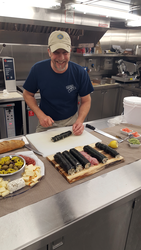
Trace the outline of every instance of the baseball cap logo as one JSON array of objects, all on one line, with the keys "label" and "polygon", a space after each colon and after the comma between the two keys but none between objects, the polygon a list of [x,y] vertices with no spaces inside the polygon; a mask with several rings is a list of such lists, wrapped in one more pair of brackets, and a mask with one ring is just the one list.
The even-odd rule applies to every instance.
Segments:
[{"label": "baseball cap logo", "polygon": [[56,36],[58,37],[57,38],[61,40],[62,39],[65,37],[61,34],[60,34]]}]

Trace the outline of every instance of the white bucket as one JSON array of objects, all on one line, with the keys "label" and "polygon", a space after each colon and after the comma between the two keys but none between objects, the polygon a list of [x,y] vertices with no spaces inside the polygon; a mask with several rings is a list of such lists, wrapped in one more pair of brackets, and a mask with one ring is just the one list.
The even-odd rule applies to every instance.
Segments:
[{"label": "white bucket", "polygon": [[132,96],[130,97],[125,97],[123,101],[124,109],[124,116],[125,120],[127,123],[139,126],[141,126],[141,97]]}]

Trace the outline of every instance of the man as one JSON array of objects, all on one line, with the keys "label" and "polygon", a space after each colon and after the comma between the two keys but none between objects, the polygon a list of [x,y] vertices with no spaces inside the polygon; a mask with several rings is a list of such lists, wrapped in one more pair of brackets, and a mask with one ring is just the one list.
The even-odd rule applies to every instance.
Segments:
[{"label": "man", "polygon": [[[39,120],[39,123],[37,127],[36,132],[45,131],[51,127],[55,127],[72,126],[73,133],[76,135],[80,135],[83,133],[84,127],[83,123],[89,111],[91,103],[91,99],[90,94],[93,90],[93,88],[87,72],[80,66],[70,61],[71,44],[71,40],[67,32],[61,31],[53,31],[49,37],[48,42],[48,52],[50,59],[39,62],[34,65],[31,70],[28,77],[23,85],[24,89],[23,95],[25,100],[27,104],[33,111],[36,115]],[[40,89],[41,99],[40,106],[39,108],[33,95]],[[80,96],[81,104],[78,112],[78,94]]]}]

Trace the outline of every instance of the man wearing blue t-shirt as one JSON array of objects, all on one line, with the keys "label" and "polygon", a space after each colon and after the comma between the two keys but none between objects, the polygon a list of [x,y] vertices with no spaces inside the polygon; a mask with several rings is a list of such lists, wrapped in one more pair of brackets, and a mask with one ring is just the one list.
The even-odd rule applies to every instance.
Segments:
[{"label": "man wearing blue t-shirt", "polygon": [[[49,37],[48,42],[48,51],[50,59],[38,62],[32,67],[30,72],[23,86],[24,88],[23,96],[27,104],[36,115],[39,119],[39,123],[37,127],[36,132],[46,131],[49,127],[55,127],[72,126],[73,133],[76,135],[79,135],[83,133],[84,127],[83,123],[89,111],[91,103],[90,93],[94,90],[87,72],[79,65],[70,61],[71,40],[67,32],[61,31],[53,31]],[[37,105],[34,95],[40,89],[41,99],[40,106]],[[78,96],[80,96],[80,107],[78,112]]]}]

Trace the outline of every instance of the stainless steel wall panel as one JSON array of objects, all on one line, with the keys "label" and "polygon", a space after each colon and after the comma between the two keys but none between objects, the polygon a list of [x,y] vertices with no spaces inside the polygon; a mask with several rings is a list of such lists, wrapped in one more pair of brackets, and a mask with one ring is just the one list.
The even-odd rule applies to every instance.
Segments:
[{"label": "stainless steel wall panel", "polygon": [[116,30],[108,30],[103,36],[100,40],[101,46],[103,50],[106,50],[111,49],[111,45],[120,45],[122,49],[131,48],[134,52],[136,44],[141,44],[141,31],[138,29],[126,29],[122,30],[124,29],[120,29]]},{"label": "stainless steel wall panel", "polygon": [[16,76],[17,80],[22,80],[27,78],[29,71],[33,65],[34,64],[38,61],[42,60],[42,50],[41,46],[36,46],[20,45],[16,45],[12,47],[13,49],[13,56],[15,59]]}]

